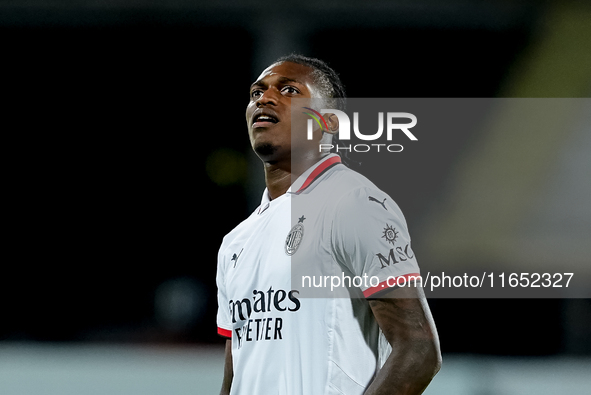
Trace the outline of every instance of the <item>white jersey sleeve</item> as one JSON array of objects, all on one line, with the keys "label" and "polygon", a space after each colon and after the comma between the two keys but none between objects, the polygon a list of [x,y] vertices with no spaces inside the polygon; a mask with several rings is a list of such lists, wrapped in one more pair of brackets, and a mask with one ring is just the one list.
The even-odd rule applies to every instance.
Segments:
[{"label": "white jersey sleeve", "polygon": [[380,291],[403,285],[420,275],[418,264],[411,246],[411,242],[405,219],[399,207],[388,195],[376,188],[368,187],[354,189],[341,197],[337,203],[331,234],[331,240],[336,260],[348,269],[354,275],[368,279],[361,288],[365,297],[376,295]]},{"label": "white jersey sleeve", "polygon": [[227,296],[225,284],[225,280],[226,264],[224,256],[222,253],[223,245],[218,254],[217,272],[216,276],[218,309],[217,314],[217,333],[224,337],[231,338],[232,336],[232,322],[230,314],[229,303],[227,299]]}]

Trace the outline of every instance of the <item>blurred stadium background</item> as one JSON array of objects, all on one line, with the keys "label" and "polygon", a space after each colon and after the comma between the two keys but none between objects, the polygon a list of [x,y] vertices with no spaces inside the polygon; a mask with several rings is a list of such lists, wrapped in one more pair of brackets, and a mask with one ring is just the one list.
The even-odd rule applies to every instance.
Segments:
[{"label": "blurred stadium background", "polygon": [[[300,1],[295,4],[246,1],[135,0],[131,1],[7,0],[0,3],[0,28],[2,41],[7,154],[4,275],[0,278],[0,394],[217,394],[222,372],[222,341],[216,334],[215,270],[217,249],[222,237],[257,206],[264,184],[257,158],[250,152],[244,118],[248,87],[261,70],[279,56],[295,51],[324,59],[340,73],[350,97],[537,97],[586,98],[591,94],[591,4],[583,1],[382,1]],[[579,114],[581,127],[544,133],[533,140],[503,134],[502,127],[468,136],[452,136],[441,152],[428,152],[400,175],[406,187],[393,195],[406,215],[421,264],[435,258],[467,265],[532,255],[554,258],[557,269],[564,260],[590,264],[591,216],[591,115]],[[591,304],[588,299],[431,300],[441,340],[445,364],[427,394],[554,394],[560,391],[588,392],[591,387]],[[470,232],[474,212],[488,232]],[[490,199],[471,200],[473,191],[483,191]]]}]

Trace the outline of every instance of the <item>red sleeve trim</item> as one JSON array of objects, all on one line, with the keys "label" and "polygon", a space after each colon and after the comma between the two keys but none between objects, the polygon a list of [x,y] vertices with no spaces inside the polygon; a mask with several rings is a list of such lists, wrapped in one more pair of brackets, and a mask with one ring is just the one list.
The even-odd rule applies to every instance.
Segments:
[{"label": "red sleeve trim", "polygon": [[231,338],[232,336],[232,332],[231,330],[227,330],[219,327],[217,329],[217,333],[222,336],[224,337]]},{"label": "red sleeve trim", "polygon": [[[421,278],[420,273],[411,273],[395,277],[391,277],[388,279],[380,283],[376,286],[363,291],[363,294],[366,298],[378,292],[388,288],[395,288],[399,286],[403,286],[407,284],[410,280]],[[400,279],[404,278],[404,281],[400,280]]]}]

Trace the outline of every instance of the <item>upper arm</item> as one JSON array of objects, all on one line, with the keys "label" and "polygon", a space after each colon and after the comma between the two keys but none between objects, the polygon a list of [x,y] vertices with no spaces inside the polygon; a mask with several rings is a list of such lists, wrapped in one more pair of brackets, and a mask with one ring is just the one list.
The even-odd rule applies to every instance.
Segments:
[{"label": "upper arm", "polygon": [[380,328],[393,349],[408,351],[422,355],[426,362],[432,362],[437,370],[441,362],[441,357],[438,337],[436,327],[423,291],[419,285],[401,287],[382,292],[378,298],[369,299],[369,304]]},{"label": "upper arm", "polygon": [[379,298],[369,300],[370,306],[379,326],[392,347],[392,351],[368,388],[365,394],[396,394],[413,395],[422,394],[440,368],[441,364],[441,357],[436,329],[425,298],[421,288],[406,286],[382,292]]}]

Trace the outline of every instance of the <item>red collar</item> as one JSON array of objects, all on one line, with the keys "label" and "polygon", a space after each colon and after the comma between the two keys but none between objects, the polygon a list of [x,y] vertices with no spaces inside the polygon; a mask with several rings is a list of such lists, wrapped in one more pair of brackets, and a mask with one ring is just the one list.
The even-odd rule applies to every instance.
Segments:
[{"label": "red collar", "polygon": [[[336,154],[331,154],[320,161],[310,168],[295,181],[287,192],[288,193],[293,193],[292,190],[298,187],[299,183],[302,182],[301,186],[297,189],[296,194],[301,192],[307,188],[318,178],[329,169],[338,164],[341,163],[341,158]],[[268,190],[265,188],[257,214],[262,214],[269,206],[271,202],[268,195]]]},{"label": "red collar", "polygon": [[317,165],[307,177],[299,189],[294,193],[300,193],[308,187],[327,170],[341,162],[340,156],[334,155],[335,156],[330,156],[325,159]]}]

